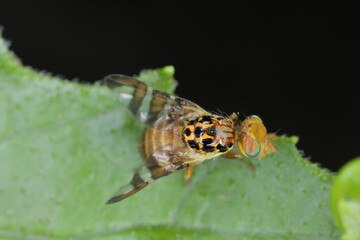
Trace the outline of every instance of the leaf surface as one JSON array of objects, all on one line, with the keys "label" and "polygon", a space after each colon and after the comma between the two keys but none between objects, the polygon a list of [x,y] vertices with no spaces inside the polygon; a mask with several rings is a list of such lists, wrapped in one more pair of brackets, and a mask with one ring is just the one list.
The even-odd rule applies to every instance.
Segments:
[{"label": "leaf surface", "polygon": [[[181,172],[163,178],[131,197],[117,204],[111,205],[104,204],[121,185],[128,183],[132,176],[132,170],[142,163],[138,149],[139,140],[144,127],[135,121],[125,107],[118,102],[107,88],[95,85],[82,85],[70,82],[24,67],[7,49],[6,44],[0,37],[0,239],[172,239],[311,239],[339,239],[340,235],[332,219],[329,208],[329,194],[334,175],[305,160],[295,147],[298,137],[281,137],[275,143],[277,152],[261,160],[252,161],[257,170],[251,171],[239,161],[222,159],[210,160],[196,167],[191,186],[186,186]],[[155,88],[170,92],[174,89],[173,67],[169,66],[159,69],[142,72],[138,77]]]}]

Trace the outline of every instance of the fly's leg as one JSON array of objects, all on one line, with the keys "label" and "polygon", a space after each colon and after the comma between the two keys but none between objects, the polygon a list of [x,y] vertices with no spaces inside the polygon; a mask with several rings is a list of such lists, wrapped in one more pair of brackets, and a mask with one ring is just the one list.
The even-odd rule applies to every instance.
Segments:
[{"label": "fly's leg", "polygon": [[242,154],[234,152],[228,152],[222,155],[222,157],[223,157],[231,159],[238,159],[242,161],[250,170],[254,170],[255,168],[252,164],[245,160]]},{"label": "fly's leg", "polygon": [[195,166],[190,166],[192,167],[188,167],[185,171],[184,178],[186,182],[187,185],[191,184],[190,183],[190,179],[191,177]]}]

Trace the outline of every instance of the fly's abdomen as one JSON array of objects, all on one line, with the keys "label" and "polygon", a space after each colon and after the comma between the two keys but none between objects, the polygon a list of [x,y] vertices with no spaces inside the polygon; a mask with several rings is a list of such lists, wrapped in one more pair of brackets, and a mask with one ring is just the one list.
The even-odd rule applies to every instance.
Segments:
[{"label": "fly's abdomen", "polygon": [[[184,144],[182,134],[181,134],[183,126],[178,124],[175,120],[166,120],[155,127],[151,126],[147,127],[143,134],[140,144],[140,151],[143,158],[148,164],[156,166],[164,167],[169,165],[173,163],[175,158],[178,162],[180,158],[181,159],[180,155],[186,155],[184,151],[188,151],[187,146]],[[170,124],[172,127],[171,129],[163,130],[162,125],[168,127]],[[173,121],[173,123],[169,123],[169,121]]]}]

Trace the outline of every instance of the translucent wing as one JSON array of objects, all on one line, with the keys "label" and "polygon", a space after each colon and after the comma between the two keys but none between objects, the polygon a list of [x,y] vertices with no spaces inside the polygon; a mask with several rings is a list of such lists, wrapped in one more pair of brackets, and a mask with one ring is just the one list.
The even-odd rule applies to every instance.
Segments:
[{"label": "translucent wing", "polygon": [[178,170],[184,169],[182,164],[170,164],[165,167],[161,167],[157,165],[146,164],[136,170],[130,183],[125,185],[121,187],[113,197],[106,202],[106,204],[112,204],[120,201],[136,193],[155,181],[160,178],[168,175]]},{"label": "translucent wing", "polygon": [[209,153],[203,154],[197,152],[191,151],[190,152],[188,148],[182,147],[178,149],[174,149],[170,146],[167,145],[162,148],[157,150],[145,159],[145,165],[137,169],[136,170],[130,183],[122,186],[110,200],[108,200],[106,204],[112,204],[120,201],[136,193],[155,181],[162,177],[166,176],[177,171],[181,170],[197,165],[206,159],[218,156],[220,154],[213,154]]},{"label": "translucent wing", "polygon": [[106,204],[112,204],[120,201],[136,193],[144,188],[156,180],[151,175],[151,171],[145,166],[141,166],[143,167],[138,168],[134,174],[132,179],[130,183],[125,185],[121,187],[120,188],[113,197],[106,202]]},{"label": "translucent wing", "polygon": [[208,114],[206,111],[196,104],[190,101],[171,94],[154,89],[148,86],[144,83],[134,78],[123,75],[110,75],[104,78],[104,82],[109,88],[113,89],[114,93],[118,96],[119,100],[127,105],[129,109],[138,120],[148,125],[156,126],[158,123],[170,118],[181,120],[189,119],[193,119],[199,116]]}]

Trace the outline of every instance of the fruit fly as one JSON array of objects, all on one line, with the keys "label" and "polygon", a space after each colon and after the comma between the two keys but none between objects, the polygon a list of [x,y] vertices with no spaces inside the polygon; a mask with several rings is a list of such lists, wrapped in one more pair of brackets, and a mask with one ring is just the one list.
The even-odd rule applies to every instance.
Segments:
[{"label": "fruit fly", "polygon": [[[121,102],[125,103],[136,119],[147,125],[140,141],[140,152],[145,164],[136,170],[129,184],[122,186],[116,194],[106,204],[111,204],[122,200],[134,194],[160,178],[181,170],[185,170],[184,179],[189,181],[195,166],[206,160],[220,156],[232,159],[240,159],[251,168],[254,167],[243,159],[246,158],[261,158],[272,152],[276,151],[271,141],[277,138],[275,134],[268,134],[262,120],[256,115],[249,116],[244,121],[240,122],[235,112],[228,117],[212,114],[206,111],[198,105],[186,99],[151,88],[144,83],[134,78],[123,75],[109,75],[104,80],[105,85],[112,89]],[[240,153],[231,151],[236,143]]]}]

